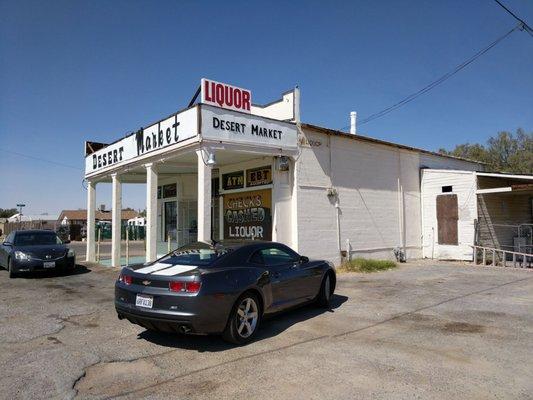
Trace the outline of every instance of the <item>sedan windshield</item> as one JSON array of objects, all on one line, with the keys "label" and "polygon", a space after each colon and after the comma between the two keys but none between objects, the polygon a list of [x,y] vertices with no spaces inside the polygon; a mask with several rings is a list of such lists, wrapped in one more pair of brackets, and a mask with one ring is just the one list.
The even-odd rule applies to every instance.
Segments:
[{"label": "sedan windshield", "polygon": [[54,232],[18,232],[15,237],[15,245],[20,246],[46,245],[62,244],[61,240],[57,236]]},{"label": "sedan windshield", "polygon": [[228,253],[232,249],[220,246],[212,246],[206,243],[198,242],[193,244],[184,246],[168,254],[158,261],[163,261],[174,264],[186,265],[205,266],[212,264],[216,260]]}]

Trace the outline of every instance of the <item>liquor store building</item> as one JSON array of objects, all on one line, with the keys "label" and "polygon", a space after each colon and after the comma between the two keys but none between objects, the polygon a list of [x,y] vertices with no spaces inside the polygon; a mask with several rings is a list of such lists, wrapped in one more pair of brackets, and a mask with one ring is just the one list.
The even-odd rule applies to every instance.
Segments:
[{"label": "liquor store building", "polygon": [[120,239],[123,184],[146,184],[146,260],[151,261],[167,252],[169,246],[173,249],[195,241],[232,239],[271,240],[285,243],[299,253],[312,258],[326,258],[338,264],[342,257],[357,256],[392,258],[398,248],[409,258],[423,257],[421,174],[422,169],[483,170],[481,164],[355,134],[320,127],[300,122],[300,94],[298,88],[282,94],[282,98],[266,105],[253,105],[251,91],[202,78],[197,104],[193,100],[188,107],[109,144],[86,142],[85,177],[87,184],[87,262],[96,260],[95,228],[96,192],[99,183],[112,183],[112,265],[117,266],[124,262]]}]

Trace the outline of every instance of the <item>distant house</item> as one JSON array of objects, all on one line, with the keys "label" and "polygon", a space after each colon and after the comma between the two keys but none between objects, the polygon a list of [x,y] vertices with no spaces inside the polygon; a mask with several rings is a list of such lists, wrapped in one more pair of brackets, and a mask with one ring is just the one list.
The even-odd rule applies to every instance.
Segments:
[{"label": "distant house", "polygon": [[[59,216],[58,220],[61,225],[77,225],[86,226],[87,222],[87,209],[82,209],[80,210],[63,210]],[[97,210],[95,217],[97,221],[104,222],[106,221],[111,222],[112,218],[112,212],[105,210],[106,211]],[[138,212],[133,210],[122,210],[121,217],[121,221],[126,224],[128,220],[133,219],[138,217]]]},{"label": "distant house", "polygon": [[58,220],[57,214],[48,214],[30,215],[17,213],[7,219],[7,222],[37,222],[41,221],[46,223],[47,222],[52,223]]},{"label": "distant house", "polygon": [[131,219],[127,220],[128,226],[145,226],[146,224],[146,218],[142,217],[136,217]]}]

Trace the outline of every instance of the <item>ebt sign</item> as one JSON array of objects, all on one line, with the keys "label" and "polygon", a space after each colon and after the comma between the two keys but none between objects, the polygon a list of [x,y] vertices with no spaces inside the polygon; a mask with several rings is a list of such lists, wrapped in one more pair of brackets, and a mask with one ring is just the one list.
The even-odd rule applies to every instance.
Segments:
[{"label": "ebt sign", "polygon": [[237,87],[203,78],[201,81],[201,102],[207,104],[237,111],[251,113],[251,91]]}]

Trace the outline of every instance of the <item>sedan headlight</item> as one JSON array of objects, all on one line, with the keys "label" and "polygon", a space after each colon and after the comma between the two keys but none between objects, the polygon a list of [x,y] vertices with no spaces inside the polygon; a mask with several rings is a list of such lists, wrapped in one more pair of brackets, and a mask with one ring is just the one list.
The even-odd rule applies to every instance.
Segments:
[{"label": "sedan headlight", "polygon": [[15,251],[15,257],[17,260],[24,261],[28,261],[32,258],[31,257],[30,255],[25,253],[21,251]]},{"label": "sedan headlight", "polygon": [[75,255],[75,251],[73,249],[69,249],[67,255],[67,257],[74,257]]}]

